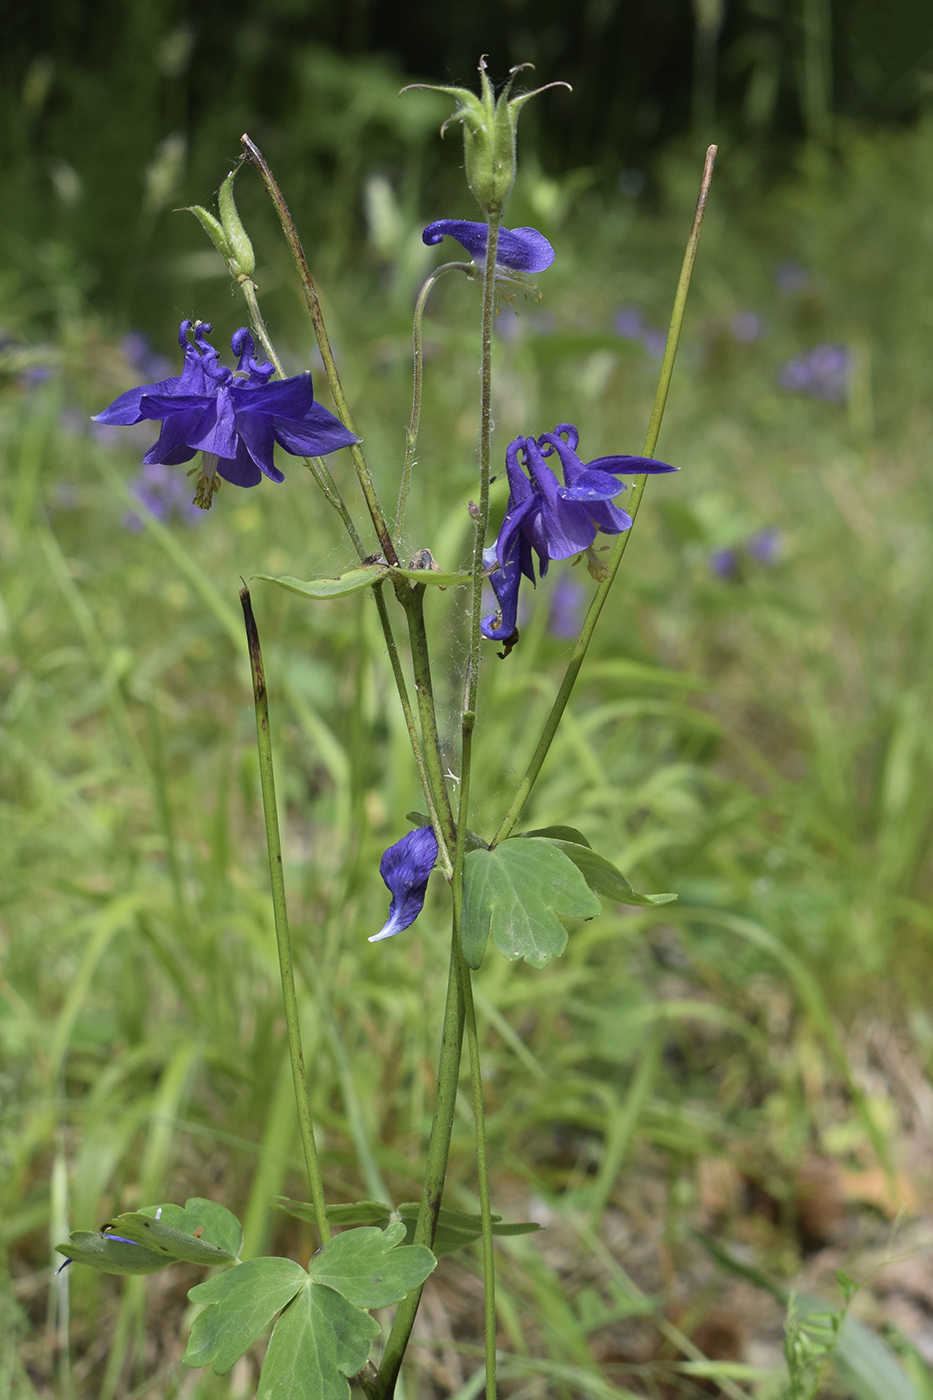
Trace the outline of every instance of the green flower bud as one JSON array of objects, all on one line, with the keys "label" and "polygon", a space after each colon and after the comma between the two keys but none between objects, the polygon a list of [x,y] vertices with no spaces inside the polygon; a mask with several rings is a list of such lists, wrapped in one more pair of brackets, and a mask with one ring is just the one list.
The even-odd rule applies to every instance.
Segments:
[{"label": "green flower bud", "polygon": [[232,276],[238,281],[250,280],[255,269],[255,257],[254,250],[237,211],[233,195],[234,171],[225,180],[220,189],[218,199],[220,215],[220,221],[201,206],[189,206],[188,211],[195,215],[227,264]]},{"label": "green flower bud", "polygon": [[533,65],[524,64],[511,68],[508,80],[497,98],[487,75],[485,57],[481,57],[479,65],[481,91],[479,96],[464,88],[423,84],[409,85],[445,93],[457,100],[458,108],[441,129],[442,136],[451,121],[459,121],[463,124],[465,160],[468,184],[485,215],[501,214],[514,182],[516,169],[516,138],[518,114],[528,100],[551,87],[559,86],[570,87],[565,83],[553,83],[517,97],[510,97],[511,88],[519,72]]},{"label": "green flower bud", "polygon": [[233,187],[236,171],[232,171],[222,185],[219,192],[219,209],[222,225],[230,250],[229,259],[232,273],[238,280],[244,277],[251,278],[255,268],[255,256],[251,241],[248,236],[238,213],[233,195]]}]

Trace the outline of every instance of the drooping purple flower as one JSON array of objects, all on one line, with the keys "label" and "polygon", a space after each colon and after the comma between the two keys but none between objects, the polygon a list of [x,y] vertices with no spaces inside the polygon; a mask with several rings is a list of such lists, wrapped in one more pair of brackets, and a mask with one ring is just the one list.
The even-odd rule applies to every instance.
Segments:
[{"label": "drooping purple flower", "polygon": [[424,904],[428,879],[438,856],[438,842],[430,826],[414,829],[385,851],[380,863],[380,873],[392,896],[388,920],[378,933],[369,937],[370,942],[380,941],[406,929],[416,919]]},{"label": "drooping purple flower", "polygon": [[[512,230],[500,229],[496,255],[497,265],[525,273],[536,273],[546,270],[553,263],[555,255],[553,247],[543,235],[533,228],[524,227]],[[422,236],[424,244],[432,246],[440,243],[445,236],[450,236],[460,243],[476,262],[485,258],[489,227],[483,223],[449,219],[433,221],[424,230]]]},{"label": "drooping purple flower", "polygon": [[264,475],[279,483],[284,475],[274,464],[273,449],[276,442],[292,455],[321,456],[358,441],[332,414],[315,402],[310,372],[270,383],[274,366],[256,361],[254,341],[246,328],[236,331],[230,344],[239,361],[235,372],[219,364],[218,352],[206,341],[212,326],[198,322],[190,339],[191,321],[182,321],[178,341],[185,353],[182,374],[127,391],[93,419],[99,423],[126,426],[145,420],[162,421],[160,438],[144,457],[145,464],[177,465],[191,460],[200,450],[203,454],[194,503],[207,510],[220,477],[242,487],[255,486]]},{"label": "drooping purple flower", "polygon": [[[631,516],[610,503],[626,487],[617,477],[670,472],[677,469],[655,459],[623,455],[602,457],[585,464],[576,453],[580,435],[573,424],[558,424],[554,431],[535,438],[516,438],[506,450],[506,466],[510,489],[508,505],[494,550],[486,551],[487,567],[499,563],[490,580],[500,607],[497,613],[482,620],[482,633],[489,639],[507,641],[515,632],[519,584],[522,575],[535,582],[532,553],[537,554],[539,578],[545,576],[551,559],[564,559],[583,552],[591,546],[598,531],[617,535],[631,527]],[[561,463],[564,480],[563,486],[544,458],[556,455]]]},{"label": "drooping purple flower", "polygon": [[833,402],[842,402],[846,399],[850,364],[850,352],[843,346],[832,344],[821,344],[809,352],[801,353],[785,363],[780,373],[779,382],[783,388]]}]

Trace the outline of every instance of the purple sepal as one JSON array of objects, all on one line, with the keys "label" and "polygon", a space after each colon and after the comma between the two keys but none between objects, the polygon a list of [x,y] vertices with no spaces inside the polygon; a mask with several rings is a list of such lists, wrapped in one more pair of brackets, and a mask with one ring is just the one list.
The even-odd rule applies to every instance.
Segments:
[{"label": "purple sepal", "polygon": [[380,862],[380,873],[392,896],[388,920],[378,933],[369,937],[368,941],[375,942],[390,937],[411,925],[421,911],[424,903],[428,879],[438,856],[438,842],[430,826],[415,829],[386,850]]},{"label": "purple sepal", "polygon": [[[550,267],[555,257],[554,249],[547,239],[536,229],[527,227],[512,230],[500,229],[496,255],[497,265],[526,273],[538,273]],[[462,245],[475,261],[485,258],[488,235],[487,224],[459,220],[443,219],[432,222],[424,230],[422,236],[424,243],[430,246],[440,243],[445,236],[452,237]]]}]

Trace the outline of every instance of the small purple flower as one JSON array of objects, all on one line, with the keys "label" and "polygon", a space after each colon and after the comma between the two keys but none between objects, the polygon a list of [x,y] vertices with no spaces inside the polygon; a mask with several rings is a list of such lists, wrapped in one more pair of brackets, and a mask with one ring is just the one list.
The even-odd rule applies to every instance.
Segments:
[{"label": "small purple flower", "polygon": [[[584,464],[576,453],[580,435],[573,424],[558,424],[553,433],[546,433],[537,438],[516,438],[506,450],[506,466],[511,495],[495,547],[485,552],[486,565],[499,564],[490,580],[499,605],[498,613],[484,618],[481,631],[488,639],[506,641],[515,633],[519,585],[522,574],[535,583],[532,550],[538,557],[539,577],[544,577],[551,559],[564,559],[587,550],[598,532],[617,535],[631,527],[631,516],[610,503],[626,487],[616,476],[669,472],[677,469],[654,459],[629,456],[602,457]],[[564,478],[563,486],[544,459],[555,454],[560,460]]]},{"label": "small purple flower", "polygon": [[159,440],[144,457],[145,464],[178,465],[191,460],[199,450],[203,454],[194,503],[207,510],[221,477],[240,487],[254,487],[264,476],[280,483],[284,474],[274,465],[273,450],[275,442],[295,456],[321,456],[358,441],[332,414],[315,402],[310,372],[270,383],[274,370],[272,364],[256,362],[253,339],[245,327],[235,332],[231,344],[238,361],[236,372],[220,365],[217,352],[206,340],[212,329],[209,323],[195,323],[193,341],[188,337],[193,323],[187,319],[180,326],[179,342],[185,354],[182,374],[127,391],[93,419],[105,425],[129,426],[148,419],[162,422]]},{"label": "small purple flower", "polygon": [[761,318],[753,312],[746,311],[737,313],[731,318],[730,327],[733,340],[741,344],[752,343],[761,337],[763,330]]},{"label": "small purple flower", "polygon": [[780,530],[775,527],[767,527],[752,535],[747,542],[748,553],[759,563],[769,566],[777,563],[780,557],[782,539]]},{"label": "small purple flower", "polygon": [[846,399],[850,357],[849,351],[843,346],[832,344],[822,344],[809,351],[796,356],[784,364],[780,372],[779,381],[783,388],[834,402],[842,402]]},{"label": "small purple flower", "polygon": [[[535,229],[526,227],[513,230],[500,229],[496,257],[498,266],[525,273],[536,273],[546,270],[554,261],[554,249],[547,239]],[[439,244],[446,235],[452,237],[461,244],[476,262],[485,258],[489,227],[483,223],[447,219],[433,221],[423,230],[422,241],[429,246]]]},{"label": "small purple flower", "polygon": [[789,260],[779,264],[775,272],[775,281],[782,294],[786,296],[798,295],[806,291],[810,284],[810,279],[806,270],[799,263]]},{"label": "small purple flower", "polygon": [[[202,518],[199,509],[190,501],[184,478],[180,477],[164,464],[153,463],[145,465],[129,489],[154,517],[161,521],[168,521],[176,514],[186,525],[193,526]],[[123,526],[136,534],[144,529],[144,523],[136,512],[130,510],[124,514]]]},{"label": "small purple flower", "polygon": [[667,335],[665,331],[646,325],[641,312],[631,304],[623,304],[618,310],[613,320],[613,325],[617,334],[623,339],[640,343],[654,359],[660,359],[663,355],[667,340]]},{"label": "small purple flower", "polygon": [[645,328],[643,317],[640,311],[633,306],[626,304],[619,308],[614,319],[614,327],[618,335],[624,339],[641,341]]},{"label": "small purple flower", "polygon": [[380,862],[380,873],[392,896],[388,920],[378,933],[369,937],[370,942],[381,941],[409,927],[421,911],[424,903],[428,879],[438,856],[438,842],[431,828],[427,826],[414,829],[385,851]]},{"label": "small purple flower", "polygon": [[710,567],[717,576],[723,579],[733,579],[737,577],[740,571],[739,555],[734,548],[723,548],[713,551],[710,557]]}]

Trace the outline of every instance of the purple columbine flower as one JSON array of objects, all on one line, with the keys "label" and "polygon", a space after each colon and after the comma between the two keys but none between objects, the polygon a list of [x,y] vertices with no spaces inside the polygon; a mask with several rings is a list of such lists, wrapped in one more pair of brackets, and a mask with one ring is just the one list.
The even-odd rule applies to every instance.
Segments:
[{"label": "purple columbine flower", "polygon": [[[631,527],[631,516],[609,502],[627,487],[616,476],[671,472],[677,469],[655,459],[631,456],[607,456],[584,464],[577,454],[579,432],[573,424],[558,424],[553,433],[546,433],[538,438],[516,438],[506,450],[506,466],[510,489],[509,502],[495,547],[485,552],[486,565],[499,564],[490,579],[500,608],[482,621],[482,632],[488,639],[506,641],[515,633],[519,585],[522,574],[535,584],[532,551],[538,555],[539,577],[544,577],[551,559],[565,559],[588,549],[598,532],[617,535]],[[544,459],[555,454],[560,459],[564,478],[563,486]]]},{"label": "purple columbine flower", "polygon": [[380,863],[380,873],[392,896],[388,920],[378,933],[369,937],[370,942],[380,941],[408,928],[421,911],[424,903],[428,879],[438,856],[438,843],[432,829],[428,826],[413,830],[385,851]]},{"label": "purple columbine flower", "polygon": [[[500,229],[496,257],[498,266],[521,272],[534,274],[546,270],[553,263],[555,255],[553,247],[545,237],[535,229],[526,227],[512,230]],[[443,219],[432,222],[424,230],[422,236],[424,244],[432,246],[440,243],[445,236],[451,236],[462,245],[476,262],[485,258],[488,235],[487,224],[460,220]]]},{"label": "purple columbine flower", "polygon": [[236,372],[220,365],[217,352],[206,340],[211,331],[210,323],[196,323],[193,340],[188,337],[193,322],[184,320],[179,331],[179,341],[185,356],[181,375],[127,391],[93,419],[98,423],[127,426],[149,419],[163,422],[159,440],[143,458],[145,464],[177,465],[191,460],[199,450],[203,454],[194,503],[207,510],[221,477],[240,487],[256,486],[264,475],[280,483],[284,476],[274,464],[273,449],[276,442],[292,455],[321,456],[358,441],[334,415],[315,402],[310,372],[270,383],[273,365],[256,361],[254,341],[245,327],[235,332],[230,345],[238,359]]}]

